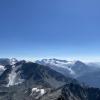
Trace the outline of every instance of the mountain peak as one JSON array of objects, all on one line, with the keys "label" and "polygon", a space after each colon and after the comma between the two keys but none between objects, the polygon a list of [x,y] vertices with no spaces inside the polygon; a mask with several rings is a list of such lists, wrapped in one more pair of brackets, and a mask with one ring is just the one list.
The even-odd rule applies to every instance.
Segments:
[{"label": "mountain peak", "polygon": [[15,58],[11,58],[10,60],[10,64],[13,65],[17,63],[19,61]]}]

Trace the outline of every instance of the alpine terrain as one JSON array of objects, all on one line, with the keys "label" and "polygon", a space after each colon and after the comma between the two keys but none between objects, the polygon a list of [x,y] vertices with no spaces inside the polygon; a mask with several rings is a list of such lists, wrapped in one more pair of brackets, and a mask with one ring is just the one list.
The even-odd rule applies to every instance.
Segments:
[{"label": "alpine terrain", "polygon": [[[74,69],[73,67],[73,71],[70,67],[67,68],[71,69],[66,71],[66,76],[60,72],[52,68],[55,66],[49,67],[47,65],[39,64],[39,62],[35,63],[31,62],[24,61],[26,60],[19,61],[15,59],[1,59],[0,62],[1,69],[0,70],[1,74],[0,75],[0,100],[100,100],[100,89],[98,88],[89,87],[86,85],[80,82],[79,82],[71,77],[69,77],[70,73],[72,76],[77,74],[75,71],[79,71],[79,69]],[[78,62],[68,62],[69,65],[76,64],[74,63],[78,64],[82,62],[76,61]],[[57,62],[63,62],[60,64],[67,63],[67,61],[57,60],[58,61],[54,63],[57,64]],[[81,63],[83,64],[86,68],[85,64]],[[66,69],[64,65],[63,68],[65,68]],[[57,67],[56,65],[55,67]],[[80,66],[82,67],[84,66]],[[81,73],[80,74],[81,76]],[[78,78],[78,75],[77,76]]]}]

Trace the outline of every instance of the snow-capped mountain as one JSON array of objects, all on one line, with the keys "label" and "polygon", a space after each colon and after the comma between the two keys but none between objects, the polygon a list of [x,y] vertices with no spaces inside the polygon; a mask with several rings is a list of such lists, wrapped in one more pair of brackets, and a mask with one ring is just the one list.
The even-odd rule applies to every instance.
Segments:
[{"label": "snow-capped mountain", "polygon": [[10,65],[13,65],[17,63],[19,61],[15,58],[9,59],[10,61]]},{"label": "snow-capped mountain", "polygon": [[47,66],[48,66],[53,69],[65,75],[73,76],[74,77],[78,77],[85,73],[85,72],[90,71],[90,70],[89,66],[84,63],[80,61],[69,61],[65,60],[53,59],[42,59],[44,60],[39,60],[41,61],[37,60],[36,63],[41,64]]},{"label": "snow-capped mountain", "polygon": [[[44,59],[40,60],[37,60],[36,63],[47,66],[66,76],[68,76],[76,79],[87,84],[88,85],[96,87],[100,87],[100,85],[98,85],[98,82],[100,82],[100,77],[99,79],[100,74],[99,71],[100,73],[100,69],[99,64],[97,67],[97,64],[93,63],[95,64],[89,63],[84,63],[80,61],[69,61],[65,60],[53,59]],[[93,78],[91,77],[92,75],[93,77]],[[98,74],[96,74],[97,72]]]},{"label": "snow-capped mountain", "polygon": [[71,68],[75,62],[76,61],[68,61],[64,60],[52,59],[44,59],[40,61],[38,60],[37,59],[36,63],[41,64],[47,66],[48,66],[53,69],[59,72],[64,74],[68,74],[75,75],[76,74]]},{"label": "snow-capped mountain", "polygon": [[61,73],[65,75],[70,75],[68,74],[72,75],[75,75],[76,74],[72,69],[73,64],[75,64],[75,61],[69,61],[56,59],[55,58],[53,59],[44,59],[40,61],[38,60],[35,62],[42,65],[48,66],[53,69],[56,70],[56,71]]}]

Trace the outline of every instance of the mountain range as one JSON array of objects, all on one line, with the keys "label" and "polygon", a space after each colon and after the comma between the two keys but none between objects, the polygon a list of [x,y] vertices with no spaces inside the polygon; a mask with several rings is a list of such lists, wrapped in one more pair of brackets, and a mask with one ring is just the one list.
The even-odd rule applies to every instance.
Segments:
[{"label": "mountain range", "polygon": [[50,67],[51,69],[55,70],[60,73],[64,75],[65,76],[77,79],[78,81],[83,82],[88,85],[93,87],[97,87],[100,88],[100,83],[99,85],[100,81],[100,64],[96,63],[85,63],[81,61],[73,61],[61,60],[57,59],[53,58],[55,59],[47,59],[37,60],[36,63],[46,66]]},{"label": "mountain range", "polygon": [[91,73],[91,74],[97,71],[99,67],[97,67],[89,66],[92,64],[86,64],[80,61],[70,61],[54,59],[44,59],[40,61],[39,60],[34,62],[28,62],[24,60],[19,61],[15,59],[0,59],[0,73],[1,71],[0,78],[0,100],[100,100],[100,90],[98,86],[90,87],[93,85],[89,84],[88,83],[89,86],[86,85],[82,83],[84,81],[79,79],[79,78],[84,76],[88,74],[86,73]]}]

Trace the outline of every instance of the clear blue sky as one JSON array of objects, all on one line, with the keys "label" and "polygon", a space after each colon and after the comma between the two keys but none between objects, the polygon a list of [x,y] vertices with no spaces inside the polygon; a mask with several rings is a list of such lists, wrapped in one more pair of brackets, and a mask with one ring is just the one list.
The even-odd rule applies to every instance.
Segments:
[{"label": "clear blue sky", "polygon": [[55,57],[65,59],[65,58],[82,59],[86,61],[89,60],[91,61],[100,60],[100,0],[0,0],[0,57],[10,57],[25,58],[29,59],[40,58],[51,58]]}]

